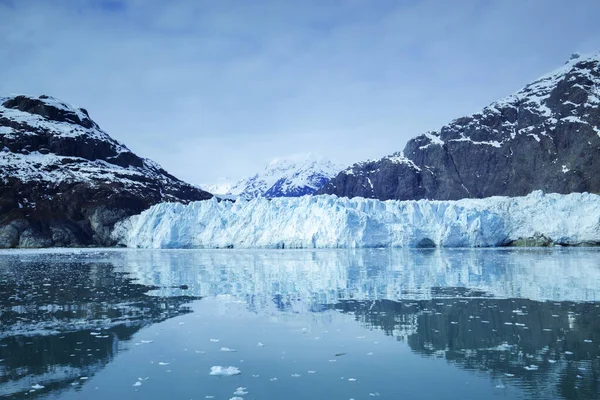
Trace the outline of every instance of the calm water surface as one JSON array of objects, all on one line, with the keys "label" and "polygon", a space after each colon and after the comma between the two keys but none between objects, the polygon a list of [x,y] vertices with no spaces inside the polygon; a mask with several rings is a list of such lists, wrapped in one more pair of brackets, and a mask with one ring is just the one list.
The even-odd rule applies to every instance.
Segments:
[{"label": "calm water surface", "polygon": [[[592,249],[513,250],[387,250],[285,251],[190,250],[162,251],[106,250],[64,251],[0,251],[0,398],[29,399],[233,399],[600,399],[600,251]],[[236,367],[242,373],[230,376],[209,375],[213,366]]]}]

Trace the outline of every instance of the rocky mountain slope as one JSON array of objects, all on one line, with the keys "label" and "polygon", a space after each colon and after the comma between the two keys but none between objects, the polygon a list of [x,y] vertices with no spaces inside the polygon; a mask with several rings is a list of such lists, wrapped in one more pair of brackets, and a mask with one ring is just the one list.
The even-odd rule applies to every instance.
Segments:
[{"label": "rocky mountain slope", "polygon": [[150,160],[139,157],[122,144],[112,139],[92,120],[85,109],[73,107],[51,97],[14,96],[0,99],[0,247],[36,247],[61,246],[111,245],[110,232],[114,223],[158,203],[167,201],[186,202],[211,198],[210,194],[177,179]]},{"label": "rocky mountain slope", "polygon": [[249,199],[261,196],[270,198],[279,197],[297,197],[314,193],[339,172],[343,167],[337,166],[327,159],[309,154],[308,155],[291,159],[277,159],[268,164],[263,171],[249,178],[243,179],[233,184],[210,185],[202,186],[202,188],[216,194],[235,196]]},{"label": "rocky mountain slope", "polygon": [[438,130],[420,135],[409,141],[404,150],[378,160],[358,163],[341,172],[318,192],[351,197],[357,196],[382,199],[432,199],[447,200],[465,198],[479,198],[497,195],[516,196],[525,195],[535,190],[560,193],[581,192],[600,193],[600,53],[589,57],[574,56],[561,68],[532,82],[516,93],[486,107],[481,112],[457,119]]}]

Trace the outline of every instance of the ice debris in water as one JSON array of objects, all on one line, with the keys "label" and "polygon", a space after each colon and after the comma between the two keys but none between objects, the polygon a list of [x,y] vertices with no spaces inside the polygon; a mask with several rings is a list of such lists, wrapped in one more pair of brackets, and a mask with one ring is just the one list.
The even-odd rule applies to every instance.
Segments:
[{"label": "ice debris in water", "polygon": [[142,382],[138,380],[139,381],[136,381],[133,385],[134,387],[138,387],[142,385]]},{"label": "ice debris in water", "polygon": [[210,375],[223,376],[228,376],[241,374],[241,371],[236,367],[231,366],[227,367],[219,366],[212,366],[211,368]]},{"label": "ice debris in water", "polygon": [[232,394],[237,395],[243,395],[248,394],[247,388],[245,387],[238,387],[234,393]]},{"label": "ice debris in water", "polygon": [[301,377],[301,375],[296,373],[295,373],[291,375],[292,377],[296,378]]},{"label": "ice debris in water", "polygon": [[36,385],[32,385],[32,389],[38,390],[43,389],[46,387],[39,384],[34,384]]},{"label": "ice debris in water", "polygon": [[168,365],[171,363],[165,362],[159,362],[158,365],[163,366]]},{"label": "ice debris in water", "polygon": [[229,399],[231,400],[245,400],[241,397],[235,396],[231,398]]},{"label": "ice debris in water", "polygon": [[260,342],[256,345],[259,347],[263,347],[266,346],[262,343]]},{"label": "ice debris in water", "polygon": [[237,352],[235,351],[237,350],[226,347],[222,347],[220,350],[220,351],[225,352]]},{"label": "ice debris in water", "polygon": [[211,338],[210,341],[213,342],[219,342],[219,339],[215,339]]},{"label": "ice debris in water", "polygon": [[528,365],[530,366],[526,366],[523,368],[530,371],[537,370],[538,370],[539,367],[536,365]]},{"label": "ice debris in water", "polygon": [[317,372],[313,370],[309,370],[308,373],[310,374],[314,374]]},{"label": "ice debris in water", "polygon": [[145,344],[152,343],[154,342],[151,340],[141,340],[141,343]]}]

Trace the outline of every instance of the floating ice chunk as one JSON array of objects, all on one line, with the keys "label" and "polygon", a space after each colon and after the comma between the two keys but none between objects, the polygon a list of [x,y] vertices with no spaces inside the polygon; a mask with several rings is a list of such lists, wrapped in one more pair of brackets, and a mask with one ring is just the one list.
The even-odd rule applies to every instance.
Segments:
[{"label": "floating ice chunk", "polygon": [[78,379],[82,380],[86,380],[90,379],[86,376],[82,376],[84,377],[81,377]]},{"label": "floating ice chunk", "polygon": [[210,341],[213,342],[219,342],[219,339],[215,339],[211,338]]},{"label": "floating ice chunk", "polygon": [[555,363],[558,361],[551,359],[549,359],[548,362],[551,363]]},{"label": "floating ice chunk", "polygon": [[248,394],[247,388],[245,387],[238,387],[234,393],[232,394],[237,395],[243,395]]},{"label": "floating ice chunk", "polygon": [[252,377],[257,378],[261,375],[255,374],[253,374]]},{"label": "floating ice chunk", "polygon": [[145,344],[152,343],[153,343],[153,340],[141,340],[141,343]]},{"label": "floating ice chunk", "polygon": [[314,374],[317,372],[314,370],[310,370],[309,369],[308,374]]},{"label": "floating ice chunk", "polygon": [[530,371],[537,370],[540,368],[536,365],[532,365],[534,364],[527,366],[526,366],[523,368]]},{"label": "floating ice chunk", "polygon": [[375,353],[372,352],[369,352],[368,351],[367,356],[371,356]]},{"label": "floating ice chunk", "polygon": [[348,378],[348,381],[353,382],[357,381],[356,380],[355,378]]},{"label": "floating ice chunk", "polygon": [[36,385],[32,385],[32,389],[37,390],[44,389],[45,387],[45,386],[38,384],[34,384]]},{"label": "floating ice chunk", "polygon": [[505,373],[504,375],[508,377],[514,377],[514,374],[510,373]]},{"label": "floating ice chunk", "polygon": [[212,399],[216,396],[212,395],[208,395],[204,397],[207,399]]},{"label": "floating ice chunk", "polygon": [[222,347],[220,350],[220,351],[225,352],[236,352],[237,350],[226,347]]},{"label": "floating ice chunk", "polygon": [[259,347],[263,347],[266,346],[262,343],[260,342],[256,345]]},{"label": "floating ice chunk", "polygon": [[292,377],[296,378],[301,377],[301,375],[296,373],[295,373],[291,375]]},{"label": "floating ice chunk", "polygon": [[231,398],[229,399],[231,400],[245,400],[241,397],[235,396]]},{"label": "floating ice chunk", "polygon": [[498,384],[497,386],[496,384],[496,388],[500,389],[504,389],[506,387],[502,384]]},{"label": "floating ice chunk", "polygon": [[565,351],[564,354],[569,355],[573,355],[573,352],[569,351]]},{"label": "floating ice chunk", "polygon": [[587,343],[592,343],[593,341],[588,339],[584,339],[584,342]]},{"label": "floating ice chunk", "polygon": [[159,362],[158,365],[163,366],[168,365],[171,363],[165,362]]},{"label": "floating ice chunk", "polygon": [[221,376],[228,376],[241,374],[241,371],[236,367],[231,366],[227,367],[219,366],[212,366],[211,368],[210,375]]},{"label": "floating ice chunk", "polygon": [[458,322],[454,321],[449,322],[454,325],[458,324]]},{"label": "floating ice chunk", "polygon": [[207,352],[203,351],[196,350],[195,352],[198,354],[204,354]]},{"label": "floating ice chunk", "polygon": [[275,377],[276,378],[271,378],[270,381],[273,381],[271,382],[276,381],[279,379]]},{"label": "floating ice chunk", "polygon": [[136,381],[133,385],[134,387],[138,387],[142,385],[142,382],[138,380],[139,381]]}]

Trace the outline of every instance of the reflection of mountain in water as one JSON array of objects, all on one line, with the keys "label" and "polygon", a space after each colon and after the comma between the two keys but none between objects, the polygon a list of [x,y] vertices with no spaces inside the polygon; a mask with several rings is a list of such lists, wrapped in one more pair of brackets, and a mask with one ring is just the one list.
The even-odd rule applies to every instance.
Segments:
[{"label": "reflection of mountain in water", "polygon": [[[90,377],[107,364],[122,347],[122,342],[128,340],[144,326],[164,320],[190,311],[182,305],[193,298],[183,296],[167,298],[146,295],[151,287],[133,283],[125,273],[116,271],[111,263],[100,263],[85,255],[56,254],[51,257],[17,254],[13,256],[3,256],[0,261],[0,398],[30,398],[36,394],[64,390],[72,385],[78,387],[86,382],[85,377]],[[33,384],[45,385],[45,390],[29,393]]]},{"label": "reflection of mountain in water", "polygon": [[357,321],[370,329],[378,329],[407,343],[413,351],[427,357],[440,357],[461,368],[488,374],[500,384],[520,385],[524,390],[568,399],[600,397],[600,251],[575,249],[527,250],[371,250],[332,251],[94,251],[39,253],[4,253],[0,261],[0,397],[23,395],[35,382],[57,391],[81,384],[80,376],[90,376],[107,364],[127,340],[142,327],[190,311],[182,305],[194,296],[224,297],[245,301],[250,311],[261,313],[321,313],[330,310],[354,314]]},{"label": "reflection of mountain in water", "polygon": [[600,307],[599,303],[541,302],[523,299],[459,298],[444,299],[403,301],[362,301],[344,300],[331,307],[337,311],[354,314],[357,321],[371,329],[381,329],[387,334],[407,343],[412,350],[422,355],[443,358],[449,362],[466,369],[486,372],[499,382],[515,384],[539,397],[541,393],[547,393],[546,398],[563,397],[567,399],[596,398],[600,393]]}]

